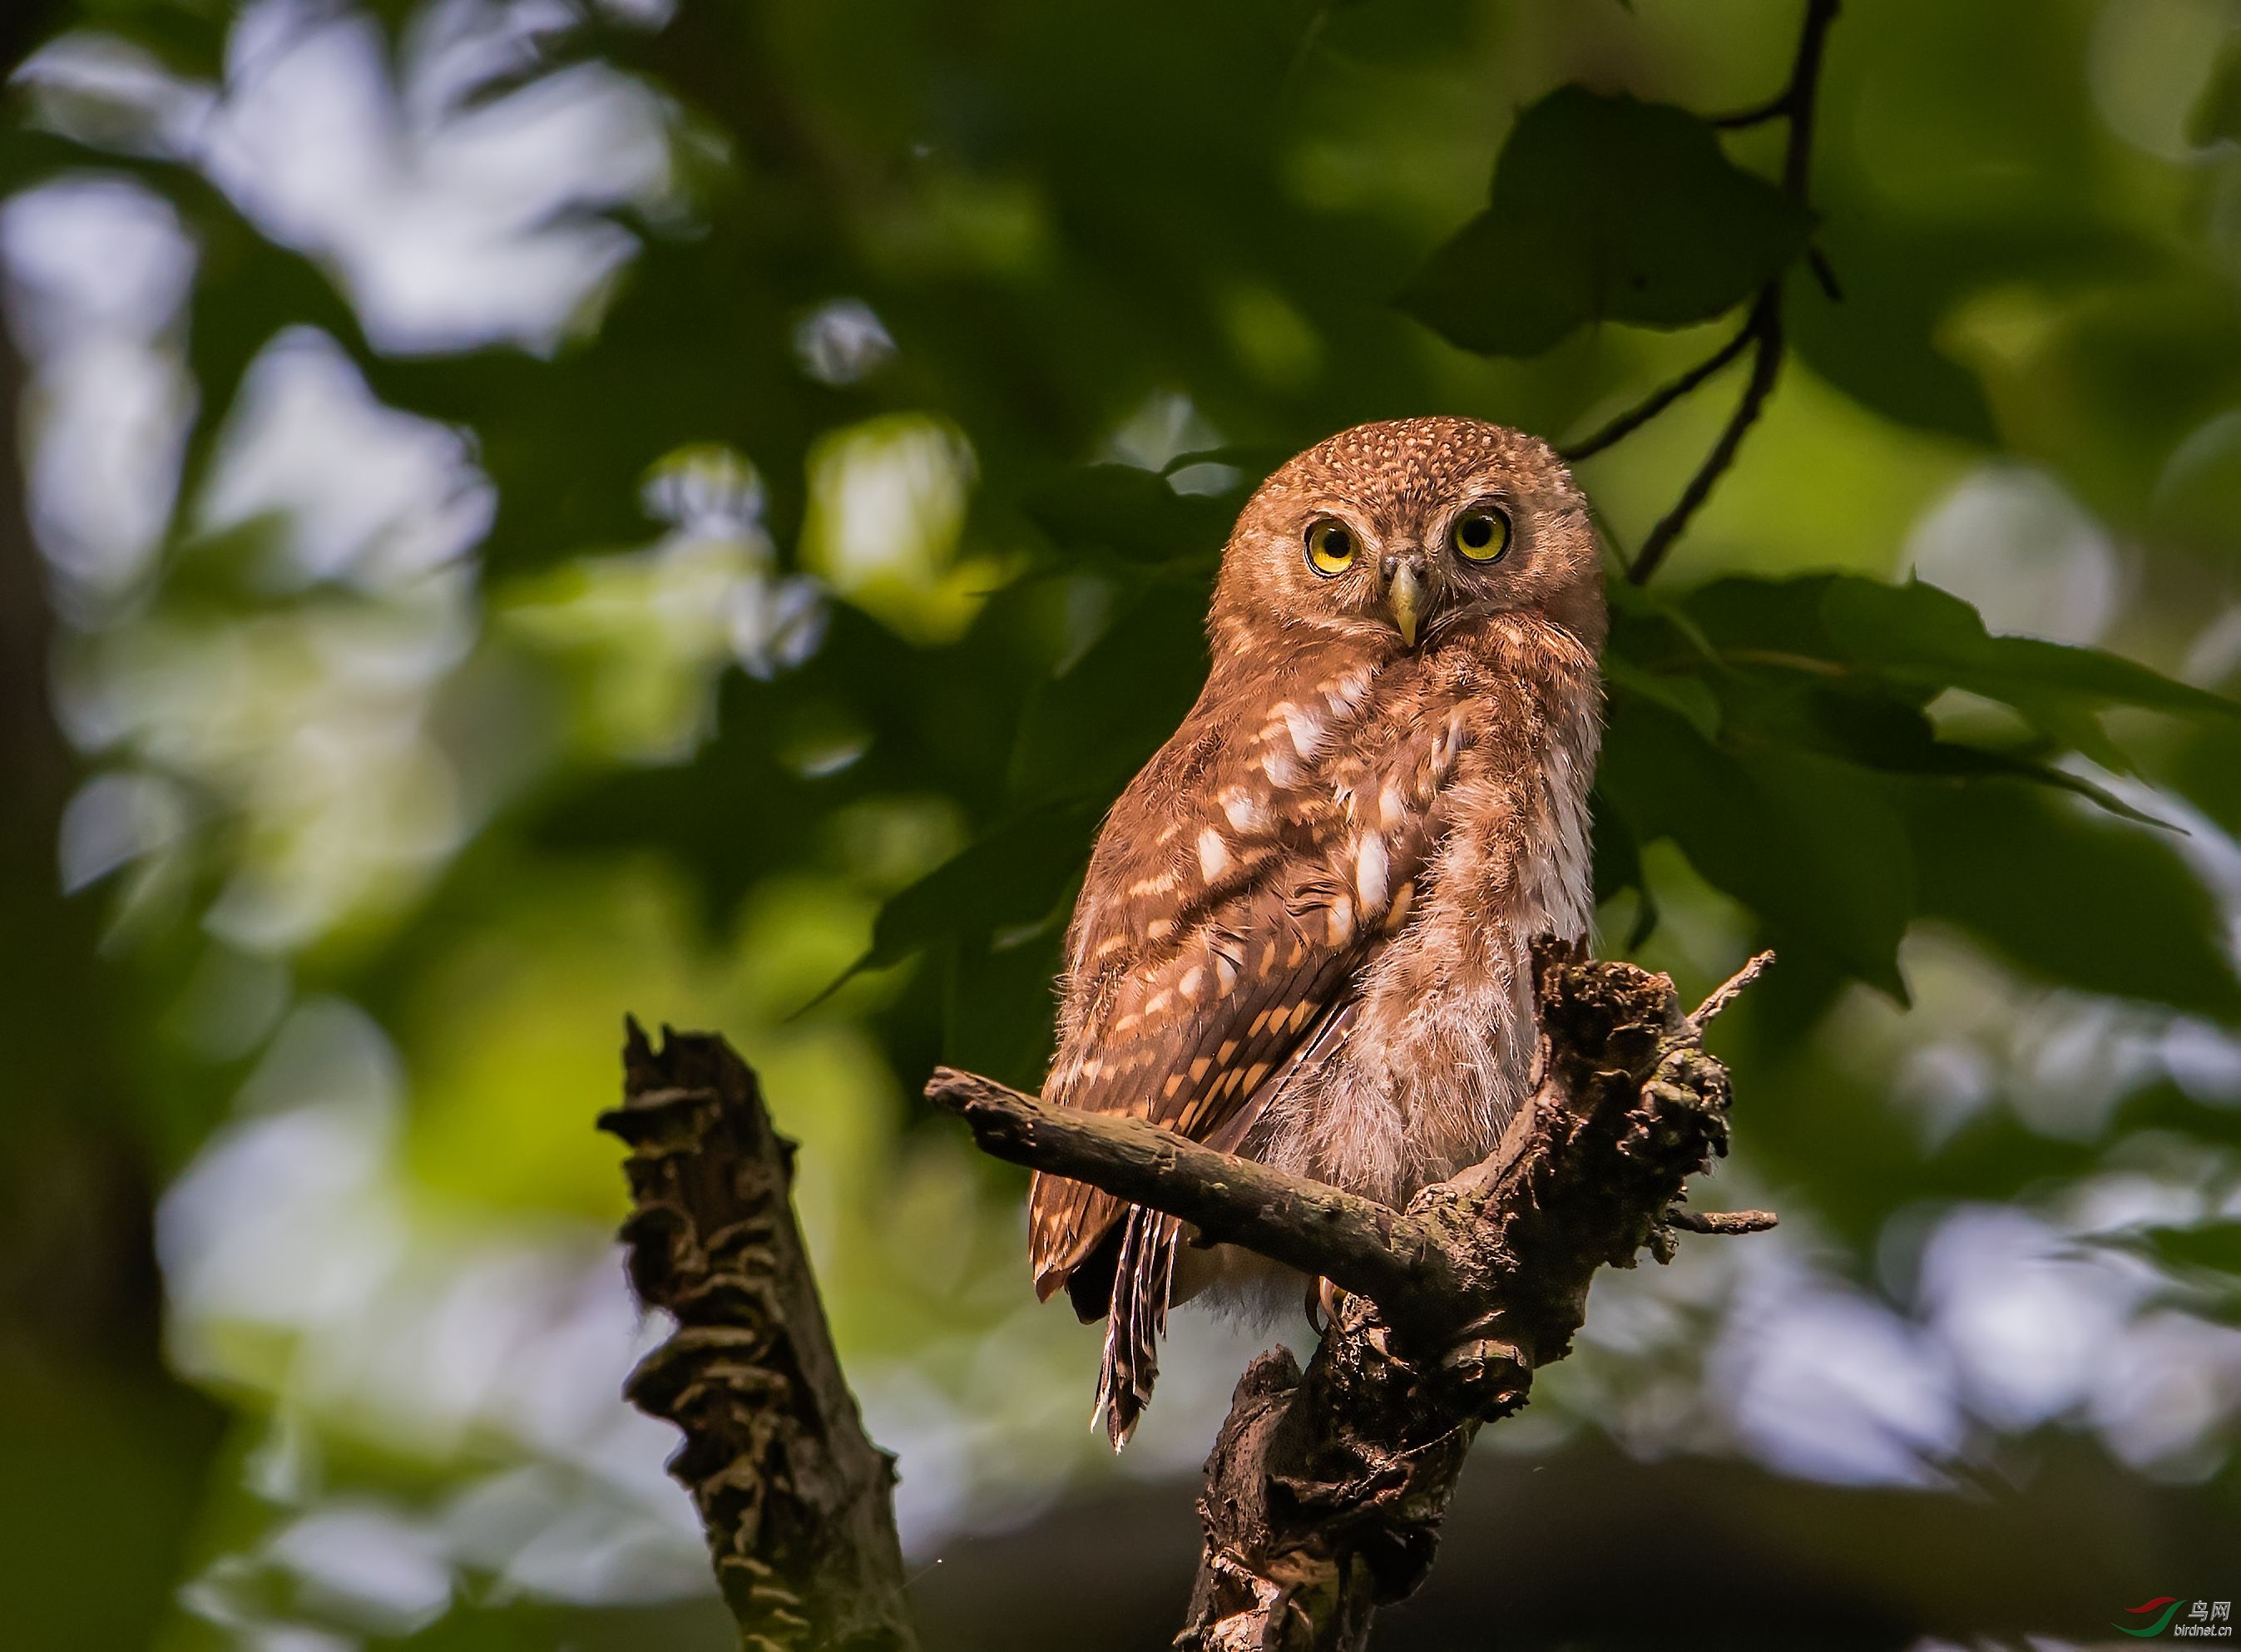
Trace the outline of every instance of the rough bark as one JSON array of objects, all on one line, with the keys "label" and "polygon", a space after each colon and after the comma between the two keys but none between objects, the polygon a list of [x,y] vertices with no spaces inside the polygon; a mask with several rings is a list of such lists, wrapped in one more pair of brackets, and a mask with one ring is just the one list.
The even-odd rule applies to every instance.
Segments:
[{"label": "rough bark", "polygon": [[632,1373],[625,1394],[640,1409],[679,1426],[686,1438],[669,1468],[692,1496],[706,1530],[717,1576],[748,1652],[910,1652],[917,1645],[907,1613],[893,1507],[893,1461],[868,1440],[835,1353],[791,1201],[793,1144],[774,1131],[753,1073],[719,1037],[667,1032],[658,1052],[632,1021],[625,1046],[625,1101],[599,1121],[632,1148],[626,1165],[634,1208],[623,1230],[632,1283],[641,1301],[674,1314],[679,1328]]},{"label": "rough bark", "polygon": [[1676,1225],[1732,1233],[1769,1225],[1763,1212],[1704,1225],[1675,1210],[1687,1179],[1726,1150],[1726,1071],[1701,1048],[1702,1027],[1764,962],[1760,960],[1693,1015],[1683,1013],[1670,980],[1620,963],[1595,963],[1549,941],[1535,951],[1543,1042],[1537,1090],[1488,1160],[1418,1195],[1404,1214],[1201,1150],[1147,1140],[1143,1125],[1065,1114],[970,1075],[938,1073],[928,1094],[961,1114],[987,1150],[1188,1219],[1209,1239],[1234,1241],[1348,1287],[1349,1294],[1305,1370],[1281,1349],[1248,1367],[1207,1465],[1201,1559],[1180,1646],[1210,1652],[1301,1652],[1364,1647],[1375,1608],[1410,1593],[1428,1571],[1465,1455],[1479,1426],[1523,1404],[1534,1370],[1569,1353],[1596,1268],[1673,1254]]}]

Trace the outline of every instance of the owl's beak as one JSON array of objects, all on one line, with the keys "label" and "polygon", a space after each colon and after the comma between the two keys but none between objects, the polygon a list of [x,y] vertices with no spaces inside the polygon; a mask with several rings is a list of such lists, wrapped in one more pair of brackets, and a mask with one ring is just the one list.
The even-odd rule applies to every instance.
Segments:
[{"label": "owl's beak", "polygon": [[1424,591],[1420,564],[1412,559],[1399,559],[1389,574],[1387,592],[1388,604],[1406,646],[1413,647],[1417,637],[1423,604]]}]

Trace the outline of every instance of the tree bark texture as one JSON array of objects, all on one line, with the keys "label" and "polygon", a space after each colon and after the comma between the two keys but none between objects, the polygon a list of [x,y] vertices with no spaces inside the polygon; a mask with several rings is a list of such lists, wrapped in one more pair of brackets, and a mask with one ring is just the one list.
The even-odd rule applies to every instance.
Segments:
[{"label": "tree bark texture", "polygon": [[674,1315],[678,1329],[632,1374],[625,1395],[640,1410],[678,1425],[686,1437],[669,1469],[692,1496],[706,1530],[717,1576],[747,1652],[906,1652],[917,1646],[904,1597],[901,1556],[893,1512],[893,1461],[868,1440],[838,1361],[791,1201],[793,1144],[775,1133],[753,1073],[720,1037],[668,1032],[656,1051],[633,1021],[627,1029],[625,1103],[599,1121],[632,1147],[626,1166],[634,1209],[623,1228],[631,1279],[641,1301]]},{"label": "tree bark texture", "polygon": [[1535,953],[1542,1038],[1538,1086],[1488,1160],[1417,1195],[1404,1214],[1185,1145],[1137,1122],[1067,1114],[967,1073],[937,1073],[928,1094],[964,1118],[985,1149],[1186,1218],[1207,1242],[1241,1242],[1350,1290],[1305,1370],[1281,1348],[1248,1368],[1206,1467],[1201,1558],[1180,1646],[1205,1652],[1351,1652],[1366,1645],[1375,1609],[1411,1593],[1431,1567],[1442,1519],[1477,1428],[1524,1404],[1534,1370],[1568,1354],[1596,1268],[1673,1254],[1676,1227],[1734,1232],[1771,1225],[1762,1212],[1714,1224],[1676,1209],[1687,1179],[1726,1150],[1727,1073],[1701,1048],[1701,1027],[1765,961],[1755,964],[1693,1015],[1683,1013],[1670,979],[1542,942]]}]

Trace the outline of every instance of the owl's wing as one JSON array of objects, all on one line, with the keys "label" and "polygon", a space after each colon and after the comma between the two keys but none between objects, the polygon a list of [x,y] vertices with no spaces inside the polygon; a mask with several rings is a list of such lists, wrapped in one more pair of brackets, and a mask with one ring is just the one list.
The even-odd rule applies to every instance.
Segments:
[{"label": "owl's wing", "polygon": [[[1261,786],[1200,786],[1200,806],[1165,800],[1148,839],[1180,847],[1164,858],[1134,853],[1094,866],[1079,909],[1074,949],[1077,975],[1111,960],[1079,1021],[1064,1037],[1046,1094],[1061,1105],[1140,1117],[1224,1150],[1234,1150],[1262,1108],[1300,1064],[1321,1059],[1342,1036],[1354,984],[1408,917],[1436,827],[1433,801],[1462,739],[1460,725],[1442,725],[1385,751],[1317,754],[1316,730],[1299,731],[1278,714],[1260,738],[1278,744],[1274,760],[1261,759]],[[1122,1202],[1077,1183],[1038,1175],[1030,1198],[1031,1255],[1038,1293],[1047,1298],[1088,1259],[1125,1211]],[[1107,835],[1130,823],[1119,810]],[[1078,1301],[1087,1318],[1103,1305]]]},{"label": "owl's wing", "polygon": [[[1310,1029],[1331,1011],[1356,971],[1357,937],[1332,946],[1326,912],[1294,912],[1281,891],[1269,890],[1221,915],[1227,921],[1207,939],[1212,963],[1160,968],[1124,983],[1095,1051],[1081,1062],[1079,1079],[1063,1090],[1063,1105],[1140,1117],[1225,1150],[1234,1150],[1294,1055],[1308,1046]],[[1031,1197],[1032,1256],[1038,1293],[1047,1298],[1100,1241],[1122,1210],[1120,1202],[1084,1185],[1038,1175]],[[1181,981],[1199,970],[1194,999],[1182,996]]]}]

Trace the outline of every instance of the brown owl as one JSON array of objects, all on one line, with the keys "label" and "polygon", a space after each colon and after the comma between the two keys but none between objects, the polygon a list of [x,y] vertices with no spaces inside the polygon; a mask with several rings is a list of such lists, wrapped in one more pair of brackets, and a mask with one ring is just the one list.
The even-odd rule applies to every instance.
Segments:
[{"label": "brown owl", "polygon": [[[1100,831],[1069,933],[1058,1047],[1044,1094],[1055,1104],[1141,1117],[1196,1140],[1395,1204],[1485,1156],[1524,1092],[1535,1047],[1528,947],[1535,936],[1584,937],[1592,905],[1588,793],[1599,747],[1604,604],[1595,537],[1584,500],[1553,451],[1532,437],[1469,419],[1425,418],[1363,425],[1335,436],[1285,464],[1251,498],[1227,544],[1210,613],[1211,674],[1185,722],[1128,786]],[[1081,1317],[1107,1319],[1098,1399],[1117,1450],[1149,1401],[1167,1308],[1212,1286],[1264,1298],[1288,1276],[1243,1253],[1194,1247],[1182,1224],[1073,1182],[1039,1175],[1031,1192],[1031,1258],[1040,1296],[1065,1287]]]}]

